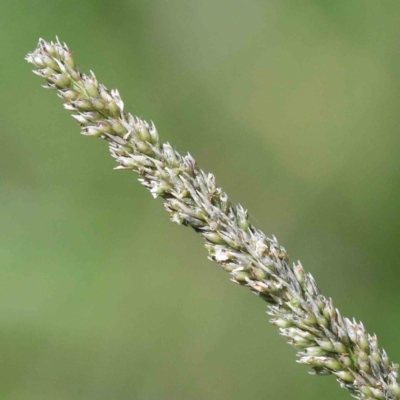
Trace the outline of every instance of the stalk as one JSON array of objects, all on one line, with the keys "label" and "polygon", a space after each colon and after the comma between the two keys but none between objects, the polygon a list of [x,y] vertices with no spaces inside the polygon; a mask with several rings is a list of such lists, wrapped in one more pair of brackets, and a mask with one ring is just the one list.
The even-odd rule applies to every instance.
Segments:
[{"label": "stalk", "polygon": [[26,60],[37,68],[33,72],[46,80],[45,88],[54,89],[63,100],[65,109],[72,111],[83,135],[100,138],[108,142],[110,151],[118,165],[115,169],[132,170],[138,174],[140,183],[150,191],[154,198],[161,197],[172,221],[191,228],[203,237],[210,259],[230,274],[231,281],[248,288],[267,303],[270,322],[278,327],[280,332],[298,351],[298,363],[310,365],[312,375],[334,375],[341,386],[357,399],[400,400],[400,388],[397,371],[398,365],[391,363],[385,350],[379,348],[376,335],[368,334],[362,323],[342,317],[331,301],[321,294],[314,279],[310,273],[305,272],[300,262],[289,264],[288,254],[275,237],[269,238],[250,223],[247,211],[240,205],[232,205],[227,195],[217,186],[214,175],[200,170],[191,154],[183,156],[173,149],[169,143],[161,143],[156,126],[124,111],[124,104],[117,90],[109,90],[97,80],[93,72],[88,76],[79,71],[66,44],[59,41],[50,42],[40,39],[37,48],[26,56]]}]

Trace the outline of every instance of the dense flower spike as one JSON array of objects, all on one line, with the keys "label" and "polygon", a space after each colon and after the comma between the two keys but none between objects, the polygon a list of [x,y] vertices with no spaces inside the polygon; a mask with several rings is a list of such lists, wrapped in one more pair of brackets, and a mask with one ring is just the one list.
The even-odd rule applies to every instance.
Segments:
[{"label": "dense flower spike", "polygon": [[40,40],[37,49],[27,55],[26,60],[37,68],[34,72],[46,80],[46,88],[54,89],[65,102],[64,107],[74,112],[73,116],[80,126],[82,135],[97,137],[108,141],[111,153],[118,163],[117,169],[134,170],[140,177],[139,181],[156,197],[162,197],[172,221],[192,228],[204,238],[209,258],[230,274],[233,282],[248,288],[268,303],[272,323],[279,327],[280,333],[294,346],[299,349],[299,362],[310,365],[314,374],[321,375],[334,374],[341,386],[346,389],[357,399],[400,399],[400,388],[397,378],[398,366],[390,362],[385,351],[378,348],[377,336],[367,333],[362,323],[343,318],[330,299],[326,299],[320,292],[312,276],[304,271],[300,263],[290,265],[287,253],[274,236],[269,239],[249,222],[247,211],[240,206],[233,206],[224,192],[216,186],[215,177],[200,170],[191,155],[182,156],[167,143],[161,143],[155,126],[125,112],[123,103],[117,90],[109,90],[98,82],[93,72],[88,76],[80,72],[75,66],[72,54],[65,43]]}]

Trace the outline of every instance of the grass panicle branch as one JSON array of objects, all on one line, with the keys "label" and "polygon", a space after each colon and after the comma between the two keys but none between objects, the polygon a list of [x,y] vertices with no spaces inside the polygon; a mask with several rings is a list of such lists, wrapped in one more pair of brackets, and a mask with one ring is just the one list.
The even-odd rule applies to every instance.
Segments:
[{"label": "grass panicle branch", "polygon": [[200,170],[191,154],[183,156],[173,149],[170,144],[161,142],[155,126],[124,111],[124,104],[117,90],[110,90],[98,82],[93,72],[88,76],[80,72],[75,65],[71,52],[65,43],[50,42],[40,39],[37,48],[26,56],[26,60],[35,66],[34,73],[47,80],[44,87],[54,89],[65,102],[64,106],[78,123],[83,135],[101,138],[108,142],[111,154],[119,165],[115,169],[134,170],[139,176],[139,180],[155,197],[161,197],[172,221],[192,228],[203,237],[210,259],[230,274],[232,281],[247,288],[267,302],[272,323],[278,327],[280,332],[298,351],[298,362],[310,366],[314,375],[334,375],[342,387],[347,389],[355,399],[400,399],[400,386],[397,379],[397,365],[390,362],[386,352],[379,348],[376,335],[368,334],[362,323],[342,317],[330,299],[325,298],[320,292],[313,277],[304,270],[300,262],[290,265],[287,252],[273,235],[271,239],[251,224],[246,210],[240,205],[232,205],[227,195],[218,187],[214,175]]}]

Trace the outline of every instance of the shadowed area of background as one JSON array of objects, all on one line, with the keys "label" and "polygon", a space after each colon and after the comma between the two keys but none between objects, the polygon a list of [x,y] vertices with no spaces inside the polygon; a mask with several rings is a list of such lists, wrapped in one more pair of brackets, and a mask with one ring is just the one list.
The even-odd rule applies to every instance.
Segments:
[{"label": "shadowed area of background", "polygon": [[400,296],[399,291],[400,179],[400,50],[399,1],[240,1],[216,0],[190,1],[42,1],[37,4],[24,0],[0,3],[1,64],[0,231],[0,280],[1,398],[12,400],[146,400],[333,399],[350,398],[331,377],[310,377],[305,366],[295,364],[295,352],[268,322],[265,304],[248,291],[229,282],[229,276],[208,260],[200,238],[188,229],[170,223],[160,200],[154,201],[131,172],[116,172],[104,142],[79,136],[79,129],[54,92],[41,89],[42,80],[30,73],[31,67],[22,58],[36,46],[39,36],[52,41],[56,35],[68,43],[82,71],[92,70],[106,87],[119,89],[128,111],[155,122],[163,140],[171,142],[181,153],[189,151],[206,171],[212,171],[231,199],[249,209],[255,225],[269,235],[275,234],[295,262],[298,258],[315,277],[323,293],[334,300],[343,315],[362,320],[371,334],[375,332],[393,361],[400,361]]}]

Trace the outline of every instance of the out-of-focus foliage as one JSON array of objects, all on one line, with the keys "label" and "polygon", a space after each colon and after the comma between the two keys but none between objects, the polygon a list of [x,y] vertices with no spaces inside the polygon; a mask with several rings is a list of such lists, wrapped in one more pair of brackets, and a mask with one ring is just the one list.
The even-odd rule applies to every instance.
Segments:
[{"label": "out-of-focus foliage", "polygon": [[119,89],[129,111],[155,122],[162,137],[183,152],[189,150],[206,170],[212,171],[229,195],[249,209],[257,226],[280,239],[294,260],[300,259],[307,270],[312,272],[325,295],[332,296],[343,314],[361,319],[395,361],[400,359],[398,239],[400,235],[400,184],[399,131],[400,87],[399,2],[331,1],[132,1],[30,1],[0,2],[1,63],[0,232],[0,324],[2,372],[0,397],[10,400],[67,400],[240,399],[246,398],[347,399],[349,394],[339,389],[332,378],[308,377],[306,368],[295,364],[293,351],[267,322],[265,303],[228,281],[225,274],[208,261],[200,239],[187,229],[171,224],[159,201],[153,201],[131,173],[115,172],[104,143],[79,136],[79,129],[52,93],[40,89],[41,80],[31,74],[22,57],[36,46],[38,37],[66,40],[82,70],[93,69],[101,82]]}]

